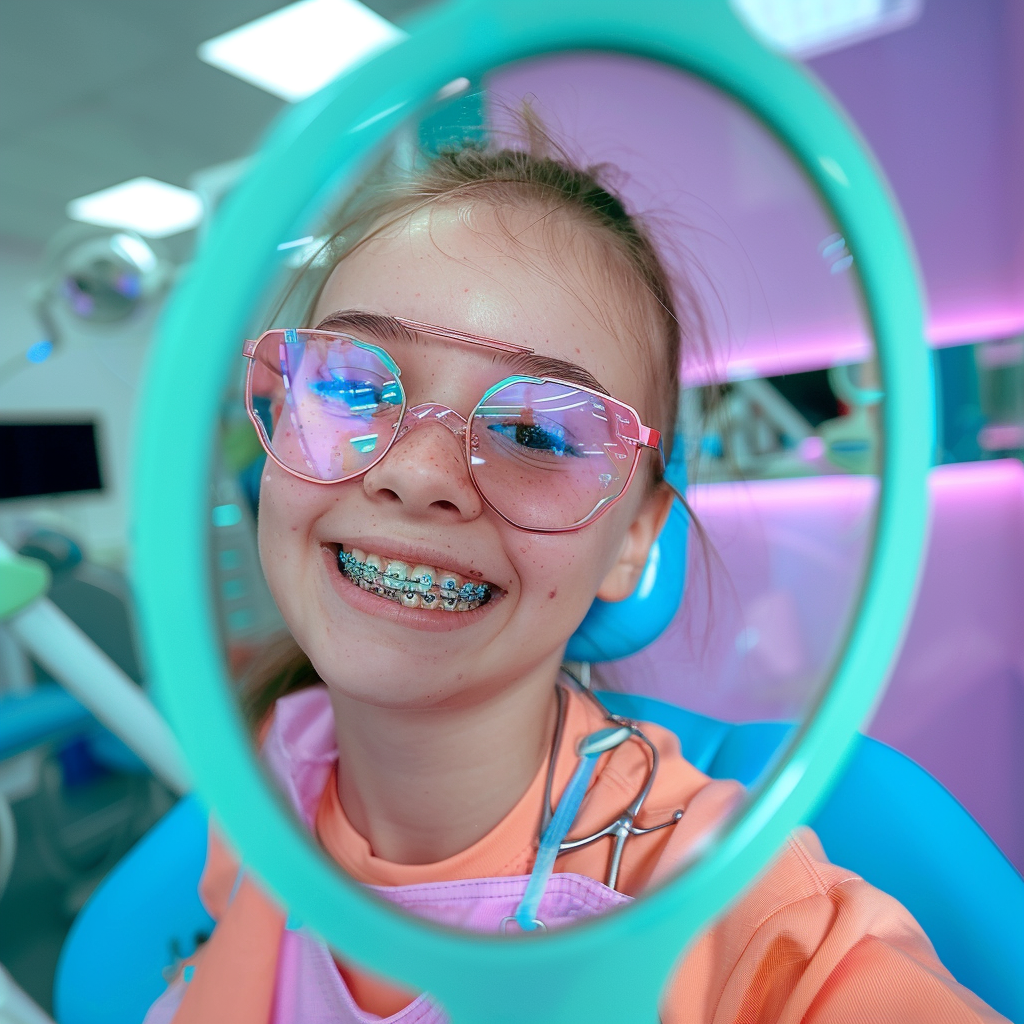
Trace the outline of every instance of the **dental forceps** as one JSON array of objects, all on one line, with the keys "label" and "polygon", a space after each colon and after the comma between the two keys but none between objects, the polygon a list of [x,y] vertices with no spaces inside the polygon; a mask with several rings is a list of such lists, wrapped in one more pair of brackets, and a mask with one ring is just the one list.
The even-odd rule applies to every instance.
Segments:
[{"label": "dental forceps", "polygon": [[[589,664],[584,669],[585,681],[562,668],[577,685],[600,709],[608,722],[625,730],[613,745],[617,746],[628,739],[633,738],[645,745],[650,752],[651,762],[645,782],[635,797],[612,822],[590,835],[574,839],[565,839],[559,843],[557,854],[580,848],[611,836],[613,840],[608,872],[605,883],[611,890],[616,888],[624,846],[628,837],[651,833],[676,824],[684,816],[681,809],[675,811],[669,820],[647,828],[640,828],[635,825],[635,820],[652,788],[659,765],[659,755],[655,746],[634,721],[611,713],[601,703],[589,686]],[[556,761],[563,737],[566,703],[565,689],[560,684],[556,688],[558,703],[558,714],[545,785],[540,833],[542,837],[547,831],[555,812],[552,808],[551,795]]]}]

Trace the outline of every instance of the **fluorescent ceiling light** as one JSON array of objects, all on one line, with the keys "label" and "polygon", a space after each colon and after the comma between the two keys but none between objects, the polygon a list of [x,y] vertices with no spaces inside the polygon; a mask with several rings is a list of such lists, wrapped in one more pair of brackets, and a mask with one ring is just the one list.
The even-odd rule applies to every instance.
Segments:
[{"label": "fluorescent ceiling light", "polygon": [[924,0],[733,0],[733,5],[754,31],[770,45],[795,56],[810,57],[903,27],[916,19],[921,13]]},{"label": "fluorescent ceiling light", "polygon": [[200,59],[288,101],[295,102],[315,93],[347,68],[364,58],[405,38],[406,33],[356,0],[301,0],[229,32],[202,43],[197,50]]},{"label": "fluorescent ceiling light", "polygon": [[67,215],[74,220],[107,227],[132,229],[142,235],[155,238],[165,237],[196,227],[202,218],[203,205],[196,193],[147,177],[139,177],[69,202],[67,206]]}]

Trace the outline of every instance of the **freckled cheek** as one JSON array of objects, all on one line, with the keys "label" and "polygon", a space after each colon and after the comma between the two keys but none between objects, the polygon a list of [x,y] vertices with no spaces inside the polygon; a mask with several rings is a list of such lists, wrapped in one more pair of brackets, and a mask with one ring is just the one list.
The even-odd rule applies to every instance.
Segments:
[{"label": "freckled cheek", "polygon": [[295,494],[289,494],[288,482],[266,476],[260,493],[259,514],[259,530],[261,535],[271,532],[276,533],[289,529],[295,530],[299,524],[301,504],[295,500]]},{"label": "freckled cheek", "polygon": [[571,618],[589,606],[609,569],[613,551],[621,541],[615,524],[610,521],[597,523],[576,533],[526,536],[521,534],[516,538],[515,561],[522,585],[522,599],[543,615],[557,617],[561,609]]},{"label": "freckled cheek", "polygon": [[263,571],[268,583],[274,592],[275,585],[284,575],[288,561],[288,549],[296,530],[296,524],[283,515],[278,496],[264,487],[261,497],[258,524],[258,548]]},{"label": "freckled cheek", "polygon": [[564,601],[568,597],[589,587],[590,580],[576,545],[561,543],[551,543],[549,538],[538,542],[520,542],[517,548],[516,566],[522,585],[524,598],[549,608],[552,602]]},{"label": "freckled cheek", "polygon": [[285,570],[286,564],[298,569],[298,557],[289,557],[300,554],[319,514],[319,506],[313,503],[308,489],[314,486],[293,479],[284,474],[268,473],[264,478],[261,490],[258,523],[258,541],[260,556],[268,582]]}]

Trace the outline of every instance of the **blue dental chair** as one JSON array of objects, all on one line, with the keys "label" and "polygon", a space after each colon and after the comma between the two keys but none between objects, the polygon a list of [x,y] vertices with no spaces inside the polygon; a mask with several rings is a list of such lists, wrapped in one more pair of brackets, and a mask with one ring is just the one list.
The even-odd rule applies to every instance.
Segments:
[{"label": "blue dental chair", "polygon": [[[902,901],[922,925],[948,969],[962,983],[1016,1024],[1024,1024],[1024,880],[970,815],[935,779],[905,756],[878,741],[861,736],[842,777],[809,824],[816,830],[830,858]],[[166,987],[164,971],[191,953],[214,926],[198,900],[197,887],[206,851],[206,814],[194,796],[183,800],[143,838],[98,888],[77,919],[63,948],[55,982],[54,1003],[58,1024],[140,1024],[149,1006]],[[789,728],[785,723],[728,724],[653,699],[619,693],[604,693],[601,697],[612,712],[661,724],[678,734],[686,758],[711,777],[753,782],[784,740]]]}]

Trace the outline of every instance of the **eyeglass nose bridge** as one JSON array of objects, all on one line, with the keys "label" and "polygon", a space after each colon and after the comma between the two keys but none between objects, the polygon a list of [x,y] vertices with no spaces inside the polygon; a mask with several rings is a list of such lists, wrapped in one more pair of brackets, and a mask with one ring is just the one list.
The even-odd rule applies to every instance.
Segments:
[{"label": "eyeglass nose bridge", "polygon": [[418,426],[433,422],[439,423],[447,428],[464,444],[468,421],[451,408],[437,403],[425,403],[407,409],[400,429],[395,438],[395,442],[401,439]]}]

